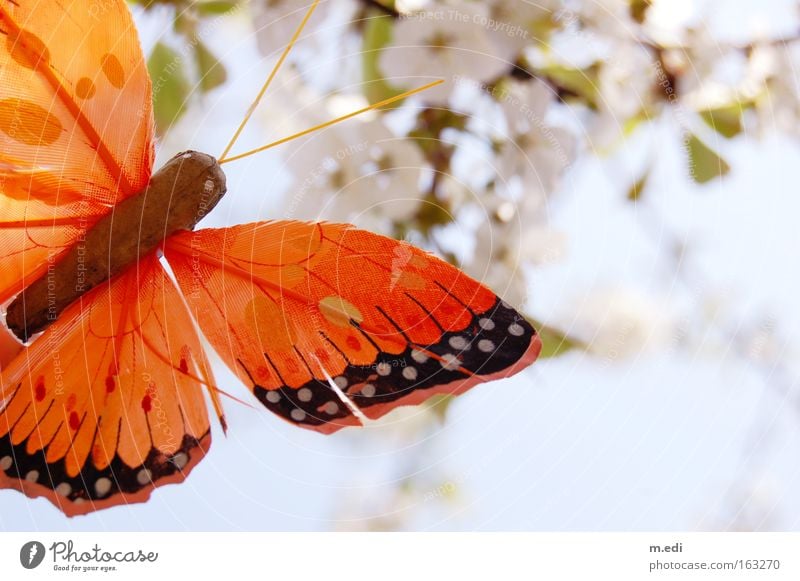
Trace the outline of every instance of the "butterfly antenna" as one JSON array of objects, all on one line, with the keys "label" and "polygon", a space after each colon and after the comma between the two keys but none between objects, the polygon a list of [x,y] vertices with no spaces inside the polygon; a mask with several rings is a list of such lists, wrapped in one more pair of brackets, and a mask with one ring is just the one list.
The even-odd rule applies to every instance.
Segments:
[{"label": "butterfly antenna", "polygon": [[220,165],[245,158],[264,151],[314,132],[328,127],[369,111],[381,108],[393,103],[441,84],[445,81],[438,80],[415,89],[403,93],[368,106],[335,119],[320,124],[287,137],[283,138],[264,146],[248,151],[244,153],[219,160]]},{"label": "butterfly antenna", "polygon": [[232,148],[238,139],[244,128],[249,121],[272,82],[300,35],[302,31],[319,4],[320,0],[314,0],[312,4],[281,55],[254,101],[250,106],[244,118],[219,158],[219,163],[223,163]]},{"label": "butterfly antenna", "polygon": [[213,386],[212,389],[217,393],[235,402],[251,409],[256,410],[261,409],[245,401],[222,389],[216,386]]}]

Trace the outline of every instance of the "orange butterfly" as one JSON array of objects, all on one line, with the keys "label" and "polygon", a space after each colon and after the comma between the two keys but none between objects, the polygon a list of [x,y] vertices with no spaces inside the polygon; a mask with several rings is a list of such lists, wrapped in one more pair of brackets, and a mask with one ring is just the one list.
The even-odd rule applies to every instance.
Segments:
[{"label": "orange butterfly", "polygon": [[15,488],[31,497],[44,496],[69,516],[147,499],[156,486],[182,481],[210,448],[210,424],[204,393],[225,428],[220,397],[196,328],[266,408],[293,424],[327,434],[382,416],[399,405],[418,404],[435,394],[460,394],[478,383],[509,376],[535,361],[542,345],[534,329],[514,309],[454,267],[412,246],[345,225],[278,221],[193,231],[195,225],[225,192],[225,177],[216,158],[195,152],[180,154],[152,175],[154,152],[151,86],[132,19],[123,0],[39,2],[0,0],[0,302],[8,303],[7,324],[23,341],[45,329],[0,375],[0,487]]}]

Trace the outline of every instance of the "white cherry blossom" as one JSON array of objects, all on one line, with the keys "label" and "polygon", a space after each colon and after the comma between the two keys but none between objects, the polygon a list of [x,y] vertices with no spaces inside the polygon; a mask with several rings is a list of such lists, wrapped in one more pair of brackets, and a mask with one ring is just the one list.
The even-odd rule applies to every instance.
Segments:
[{"label": "white cherry blossom", "polygon": [[415,87],[432,79],[442,78],[451,81],[425,92],[425,100],[434,103],[446,103],[450,97],[453,80],[464,77],[484,81],[493,80],[512,68],[511,53],[497,54],[497,49],[490,41],[489,30],[484,23],[490,20],[488,8],[484,5],[471,2],[430,4],[425,10],[403,16],[393,29],[393,43],[381,53],[380,68],[393,85],[405,87]]},{"label": "white cherry blossom", "polygon": [[[348,125],[335,127],[315,136],[287,164],[295,179],[292,192],[300,201],[293,206],[297,217],[335,221],[354,222],[361,226],[370,225],[383,232],[389,232],[392,222],[406,220],[416,212],[423,195],[423,173],[425,162],[417,146],[406,138],[396,137],[378,120],[364,122],[355,121]],[[307,159],[319,160],[310,168]]]}]

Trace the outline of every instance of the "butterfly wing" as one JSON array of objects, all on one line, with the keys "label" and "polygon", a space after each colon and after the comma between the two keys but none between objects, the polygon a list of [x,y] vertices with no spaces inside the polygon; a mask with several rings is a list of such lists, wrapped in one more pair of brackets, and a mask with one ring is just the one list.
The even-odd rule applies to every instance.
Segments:
[{"label": "butterfly wing", "polygon": [[452,266],[408,244],[343,225],[290,222],[259,223],[179,234],[169,239],[164,252],[204,334],[224,360],[267,408],[294,424],[326,433],[360,423],[358,416],[331,387],[329,378],[366,417],[376,418],[401,405],[420,403],[434,394],[459,394],[478,383],[512,375],[535,360],[542,346],[534,329],[512,308],[487,289]]},{"label": "butterfly wing", "polygon": [[150,255],[110,282],[94,289],[74,304],[0,375],[0,487],[20,489],[31,497],[44,496],[70,516],[110,506],[146,500],[156,485],[182,481],[210,446],[209,422],[203,392],[212,382],[209,366],[182,298],[154,255]]},{"label": "butterfly wing", "polygon": [[153,131],[151,85],[131,15],[123,0],[86,1],[66,0],[55,2],[0,0],[0,201],[0,247],[15,249],[0,256],[0,303],[19,292],[25,284],[42,275],[51,261],[119,200],[142,189],[150,178],[153,160]]}]

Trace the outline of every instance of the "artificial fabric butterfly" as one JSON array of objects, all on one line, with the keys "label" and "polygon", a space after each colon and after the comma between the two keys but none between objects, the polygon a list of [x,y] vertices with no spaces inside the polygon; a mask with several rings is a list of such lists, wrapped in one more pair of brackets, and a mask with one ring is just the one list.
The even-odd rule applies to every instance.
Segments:
[{"label": "artificial fabric butterfly", "polygon": [[197,326],[227,365],[269,410],[293,424],[327,434],[382,416],[397,406],[420,403],[435,394],[459,394],[478,383],[511,375],[535,361],[542,345],[535,331],[514,309],[454,267],[414,247],[346,225],[276,221],[192,231],[225,192],[225,177],[216,158],[196,152],[181,153],[152,175],[154,152],[151,86],[132,19],[124,0],[83,1],[0,0],[0,303],[8,304],[6,324],[23,342],[44,329],[2,372],[0,379],[0,486],[47,498],[69,516],[147,499],[155,486],[182,481],[210,448],[210,422],[205,393],[224,428],[224,418],[217,388],[197,332]]}]

